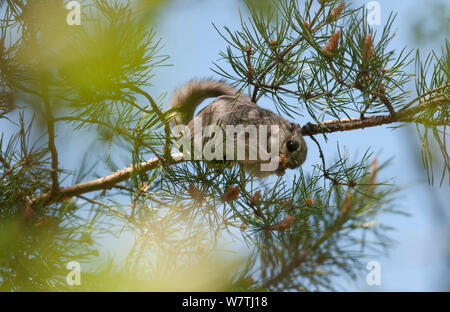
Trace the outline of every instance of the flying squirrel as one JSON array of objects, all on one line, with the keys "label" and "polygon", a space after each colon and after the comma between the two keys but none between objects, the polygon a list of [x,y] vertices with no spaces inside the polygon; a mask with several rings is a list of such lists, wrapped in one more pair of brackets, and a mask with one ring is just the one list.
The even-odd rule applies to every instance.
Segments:
[{"label": "flying squirrel", "polygon": [[[272,174],[283,175],[286,169],[295,169],[302,165],[306,158],[307,152],[307,147],[301,132],[300,124],[290,122],[279,115],[267,109],[262,108],[250,100],[249,96],[240,92],[232,86],[222,81],[207,80],[192,80],[175,91],[170,101],[170,106],[174,112],[172,125],[187,125],[192,134],[195,122],[201,123],[202,129],[209,125],[218,125],[225,131],[227,125],[242,126],[254,125],[255,126],[266,125],[269,131],[267,145],[272,134],[270,125],[278,125],[278,135],[279,153],[277,161],[278,163],[273,170],[262,170],[261,164],[269,161],[260,159],[259,155],[253,160],[248,158],[249,142],[245,141],[246,158],[242,160],[236,160],[244,170],[260,178],[266,177]],[[217,97],[209,105],[204,108],[194,117],[195,110],[206,98]],[[235,150],[244,148],[242,146],[238,146]],[[271,148],[266,146],[266,152]]]}]

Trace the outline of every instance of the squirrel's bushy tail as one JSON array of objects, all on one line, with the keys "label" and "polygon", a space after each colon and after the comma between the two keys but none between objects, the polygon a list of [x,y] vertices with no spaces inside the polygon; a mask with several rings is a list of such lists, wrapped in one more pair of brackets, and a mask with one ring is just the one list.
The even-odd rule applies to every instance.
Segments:
[{"label": "squirrel's bushy tail", "polygon": [[192,80],[185,85],[175,91],[170,101],[170,107],[175,109],[174,124],[187,124],[193,117],[195,110],[199,104],[205,100],[205,99],[222,95],[239,96],[239,91],[230,85],[222,81],[217,81],[207,79],[209,80]]}]

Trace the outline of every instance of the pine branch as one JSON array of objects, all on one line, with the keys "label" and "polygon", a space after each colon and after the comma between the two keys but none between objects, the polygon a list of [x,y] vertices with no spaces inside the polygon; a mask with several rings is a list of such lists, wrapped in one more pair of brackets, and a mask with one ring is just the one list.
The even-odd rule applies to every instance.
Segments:
[{"label": "pine branch", "polygon": [[[332,62],[333,61],[329,61],[329,65],[336,79],[341,85],[350,89],[354,88],[358,90],[363,93],[369,94],[373,96],[373,98],[378,98],[386,107],[391,115],[395,118],[396,113],[392,105],[392,104],[384,92],[379,91],[373,91],[367,90],[361,86],[357,83],[351,84],[345,82],[339,74],[335,68]],[[366,109],[362,112],[361,113],[361,117],[363,117]],[[384,76],[384,70],[381,75]],[[381,89],[382,85],[380,85],[379,89]]]},{"label": "pine branch", "polygon": [[134,220],[135,219],[124,212],[117,209],[97,200],[91,199],[87,197],[80,195],[78,195],[76,196],[84,200],[93,204],[101,206],[124,218],[131,223],[132,223],[137,226],[137,222]]},{"label": "pine branch", "polygon": [[[427,121],[413,116],[418,113],[433,108],[441,104],[449,103],[450,95],[443,95],[441,97],[427,101],[406,110],[396,113],[395,116],[389,115],[377,115],[360,118],[355,118],[326,121],[320,124],[313,124],[309,123],[302,127],[302,134],[307,136],[316,134],[346,131],[378,126],[399,122],[417,122],[427,124]],[[448,125],[448,121],[441,123],[434,123],[435,126],[443,126]]]},{"label": "pine branch", "polygon": [[52,192],[57,193],[60,189],[58,177],[58,155],[57,150],[55,144],[55,134],[54,127],[55,123],[51,105],[49,98],[48,90],[47,77],[44,75],[42,75],[42,97],[45,106],[46,120],[48,131],[48,147],[50,151],[51,155],[51,163],[52,169],[51,173],[52,185]]},{"label": "pine branch", "polygon": [[[270,71],[282,61],[284,57],[304,40],[304,36],[300,37],[282,51],[272,63],[268,66],[265,69],[261,74],[254,85],[253,93],[251,98],[252,102],[256,103],[258,99],[258,91],[266,76]],[[319,16],[322,12],[325,7],[326,3],[322,2],[320,7],[316,13],[308,27],[311,31],[313,33],[320,29],[320,28],[326,24],[324,22],[313,29],[311,29],[314,24]]]},{"label": "pine branch", "polygon": [[327,169],[326,170],[325,158],[321,147],[319,143],[314,137],[313,135],[310,135],[310,137],[316,144],[319,150],[319,155],[322,161],[322,168],[324,177],[329,180],[335,185],[339,185],[353,187],[356,185],[356,182],[352,181],[348,182],[350,183],[345,183],[341,182],[334,178],[330,176]]},{"label": "pine branch", "polygon": [[283,267],[279,274],[270,279],[265,282],[263,286],[266,288],[273,286],[275,286],[279,283],[295,270],[302,262],[306,261],[311,252],[316,250],[326,241],[333,235],[340,230],[346,221],[347,220],[345,216],[341,215],[341,217],[336,220],[333,226],[320,237],[316,242],[306,249],[301,251],[296,258],[292,259],[292,261],[287,265]]},{"label": "pine branch", "polygon": [[[399,113],[394,117],[391,115],[370,116],[362,118],[343,119],[337,120],[327,121],[320,124],[314,124],[309,123],[302,127],[302,134],[306,136],[311,136],[316,134],[346,131],[378,126],[399,122],[416,122],[421,121],[413,117],[417,113],[436,106],[449,101],[449,96],[445,95],[440,97],[410,108]],[[50,193],[44,193],[32,199],[30,205],[32,206],[38,202],[44,201],[47,204],[61,198],[66,198],[79,195],[90,192],[109,189],[115,186],[116,184],[129,179],[133,170],[149,171],[161,166],[168,166],[177,164],[183,161],[183,153],[170,155],[171,159],[164,157],[156,157],[138,165],[128,167],[112,174],[101,178],[81,183],[68,187],[59,190],[59,195],[57,198]],[[446,125],[449,123],[444,123],[441,125]]]},{"label": "pine branch", "polygon": [[164,122],[165,140],[164,149],[166,152],[164,156],[169,160],[171,160],[170,149],[170,125],[168,121],[167,123],[167,118],[158,106],[157,104],[152,97],[152,96],[140,88],[135,86],[131,84],[130,83],[127,87],[131,90],[135,92],[144,96],[149,102],[153,110],[157,115],[159,117],[160,121]]},{"label": "pine branch", "polygon": [[11,168],[11,166],[9,162],[0,154],[0,161],[5,169],[8,170],[12,169]]},{"label": "pine branch", "polygon": [[129,179],[133,171],[138,170],[147,171],[152,170],[161,165],[173,165],[183,161],[183,153],[171,155],[174,160],[168,161],[161,157],[157,157],[150,159],[150,160],[134,166],[130,166],[107,176],[97,179],[81,183],[65,188],[61,188],[56,198],[50,191],[33,198],[29,204],[31,206],[43,201],[46,204],[56,201],[62,198],[68,198],[95,191],[109,189],[115,186],[116,184]]}]

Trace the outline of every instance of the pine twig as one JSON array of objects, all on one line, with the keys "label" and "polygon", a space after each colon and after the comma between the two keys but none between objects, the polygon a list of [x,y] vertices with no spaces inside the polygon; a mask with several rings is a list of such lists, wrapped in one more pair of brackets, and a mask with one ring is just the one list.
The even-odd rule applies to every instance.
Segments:
[{"label": "pine twig", "polygon": [[[418,113],[427,109],[430,109],[444,103],[446,103],[450,100],[448,94],[440,97],[410,108],[406,110],[397,113],[395,117],[391,115],[377,115],[365,117],[363,119],[359,118],[354,118],[348,119],[348,118],[336,120],[326,121],[319,124],[313,124],[309,123],[302,127],[302,133],[304,136],[308,136],[316,134],[337,132],[353,130],[390,124],[397,122],[426,122],[413,116]],[[448,125],[447,121],[442,123],[436,123],[435,126],[443,126]]]},{"label": "pine twig", "polygon": [[[115,186],[116,184],[129,179],[133,171],[138,170],[148,171],[154,169],[163,164],[166,165],[172,165],[183,161],[183,153],[172,155],[172,161],[167,161],[161,157],[152,158],[150,160],[134,166],[130,166],[107,176],[97,179],[81,183],[60,189],[58,198],[66,198],[80,195],[86,193],[96,191],[109,189]],[[30,201],[29,206],[32,206],[38,202],[44,201],[47,204],[57,199],[51,192],[46,192],[34,198]]]},{"label": "pine twig", "polygon": [[356,182],[352,181],[349,183],[345,183],[341,182],[330,176],[327,169],[326,170],[325,158],[323,152],[319,143],[312,134],[310,137],[316,144],[319,150],[319,154],[322,161],[322,168],[324,177],[329,180],[335,185],[340,185],[352,187],[352,188],[356,186]]},{"label": "pine twig", "polygon": [[[258,78],[256,83],[253,85],[255,86],[253,92],[251,99],[252,102],[256,103],[259,89],[264,80],[265,77],[282,59],[302,41],[303,41],[304,37],[300,37],[290,45],[284,49],[270,65],[265,68],[265,69]],[[322,2],[320,7],[316,13],[309,27],[311,28],[324,8],[325,6],[325,2]],[[313,32],[317,31],[322,25],[318,25],[321,26],[316,28],[312,29]]]},{"label": "pine twig", "polygon": [[91,199],[87,197],[80,195],[78,195],[76,196],[84,200],[93,204],[101,206],[113,212],[114,213],[123,217],[131,223],[132,223],[135,225],[137,225],[136,221],[130,216],[124,212],[117,209],[97,200]]},{"label": "pine twig", "polygon": [[58,175],[58,155],[55,143],[55,132],[54,128],[55,122],[50,101],[49,99],[47,79],[43,74],[42,79],[42,97],[45,106],[46,120],[48,132],[48,147],[50,151],[51,155],[51,163],[52,169],[51,173],[52,185],[52,192],[56,194],[58,193],[60,188],[59,184]]}]

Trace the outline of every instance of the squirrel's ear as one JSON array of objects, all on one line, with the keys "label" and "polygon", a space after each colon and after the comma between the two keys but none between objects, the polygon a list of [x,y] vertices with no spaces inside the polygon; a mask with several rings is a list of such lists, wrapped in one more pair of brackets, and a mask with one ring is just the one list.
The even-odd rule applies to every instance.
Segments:
[{"label": "squirrel's ear", "polygon": [[290,130],[293,131],[298,128],[300,128],[300,125],[296,123],[290,123]]}]

